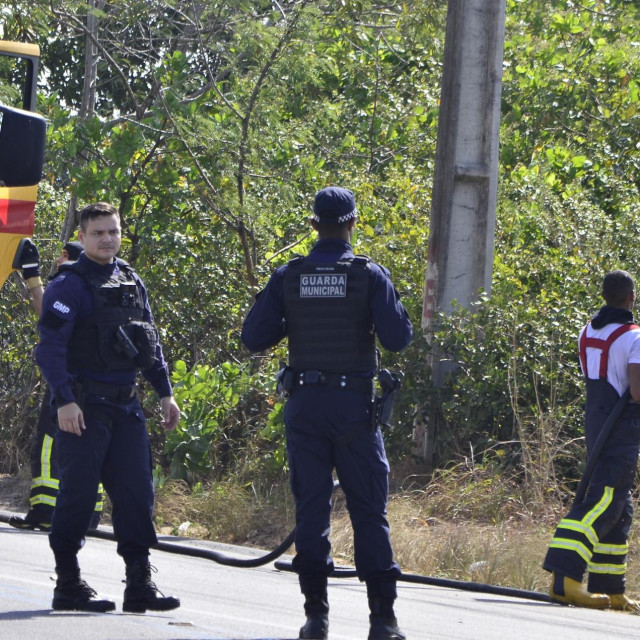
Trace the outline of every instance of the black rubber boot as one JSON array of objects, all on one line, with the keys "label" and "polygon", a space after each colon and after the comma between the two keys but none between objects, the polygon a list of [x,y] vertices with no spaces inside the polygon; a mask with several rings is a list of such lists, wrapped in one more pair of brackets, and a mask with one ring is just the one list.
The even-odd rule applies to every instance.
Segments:
[{"label": "black rubber boot", "polygon": [[24,517],[16,516],[12,516],[9,520],[9,524],[15,528],[27,530],[39,530],[47,532],[51,530],[51,518],[53,509],[49,507],[50,508],[40,508],[30,509]]},{"label": "black rubber boot", "polygon": [[108,600],[103,600],[95,599],[96,591],[89,586],[85,581],[81,579],[79,569],[71,572],[59,572],[53,598],[52,605],[53,610],[58,611],[77,611],[96,612],[103,613],[115,610],[115,602]]},{"label": "black rubber boot", "polygon": [[406,640],[404,633],[399,629],[393,607],[394,602],[396,598],[396,581],[387,581],[385,582],[367,582],[368,599],[370,611],[370,627],[368,640]]},{"label": "black rubber boot", "polygon": [[172,596],[164,596],[151,579],[151,570],[157,571],[150,564],[148,559],[141,559],[132,562],[128,562],[126,566],[126,585],[124,593],[123,611],[133,613],[143,613],[148,610],[155,611],[166,611],[175,609],[180,606],[180,600]]},{"label": "black rubber boot", "polygon": [[327,576],[322,576],[304,577],[300,575],[299,579],[301,590],[305,598],[304,608],[306,616],[306,623],[300,628],[299,638],[306,640],[327,640],[328,636],[329,621],[328,617],[329,609],[327,590]]}]

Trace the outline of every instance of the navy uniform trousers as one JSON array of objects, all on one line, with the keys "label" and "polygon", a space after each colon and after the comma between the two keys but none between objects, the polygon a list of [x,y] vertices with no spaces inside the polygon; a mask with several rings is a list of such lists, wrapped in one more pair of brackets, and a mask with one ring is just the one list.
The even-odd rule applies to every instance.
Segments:
[{"label": "navy uniform trousers", "polygon": [[50,544],[58,562],[60,557],[74,557],[82,546],[93,512],[98,484],[102,483],[112,502],[112,519],[115,536],[118,542],[117,552],[127,560],[148,556],[149,547],[158,543],[152,517],[154,502],[151,453],[144,415],[136,397],[121,403],[87,393],[82,406],[86,428],[80,436],[57,429],[56,436],[60,489],[53,517]]},{"label": "navy uniform trousers", "polygon": [[389,581],[396,579],[401,572],[393,557],[386,514],[389,468],[380,431],[371,427],[371,396],[364,392],[309,386],[295,389],[284,408],[291,488],[296,504],[296,521],[294,570],[302,576],[329,575],[333,569],[329,536],[333,483],[332,472],[335,467],[345,498],[354,531],[354,549],[356,570],[360,580]]}]

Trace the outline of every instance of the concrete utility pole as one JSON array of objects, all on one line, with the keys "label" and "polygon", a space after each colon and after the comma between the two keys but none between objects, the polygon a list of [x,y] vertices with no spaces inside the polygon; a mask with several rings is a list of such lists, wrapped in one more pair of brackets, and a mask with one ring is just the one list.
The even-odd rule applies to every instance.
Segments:
[{"label": "concrete utility pole", "polygon": [[[422,322],[423,331],[430,339],[433,318],[437,311],[451,312],[453,300],[465,308],[477,299],[479,290],[491,291],[497,184],[501,86],[506,0],[449,0],[430,225],[430,230]],[[433,408],[426,424],[417,425],[414,431],[415,452],[431,462],[437,427],[437,408]],[[446,373],[455,367],[435,348],[429,362],[434,387],[441,387]]]}]

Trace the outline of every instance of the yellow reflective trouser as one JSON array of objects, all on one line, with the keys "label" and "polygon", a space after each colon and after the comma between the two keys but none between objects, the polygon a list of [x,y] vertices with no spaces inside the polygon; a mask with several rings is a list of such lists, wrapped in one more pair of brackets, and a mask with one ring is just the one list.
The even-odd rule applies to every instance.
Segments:
[{"label": "yellow reflective trouser", "polygon": [[[605,486],[601,494],[591,501],[573,507],[569,513],[558,525],[545,559],[544,568],[550,571],[555,571],[581,582],[585,569],[589,571],[591,583],[593,573],[596,583],[598,574],[608,583],[617,584],[624,579],[627,565],[628,539],[625,533],[624,521],[627,517],[624,508],[621,516],[613,515],[613,510],[617,514],[620,507],[620,492],[616,493],[613,487]],[[616,526],[607,526],[604,531],[605,523],[611,523],[614,518]]]},{"label": "yellow reflective trouser", "polygon": [[[32,456],[32,480],[29,501],[32,509],[38,505],[54,508],[56,503],[59,487],[59,481],[57,477],[57,471],[54,454],[54,440],[49,434],[41,434],[41,445],[39,449],[39,456]],[[99,484],[95,511],[100,514],[103,509],[103,485]]]}]

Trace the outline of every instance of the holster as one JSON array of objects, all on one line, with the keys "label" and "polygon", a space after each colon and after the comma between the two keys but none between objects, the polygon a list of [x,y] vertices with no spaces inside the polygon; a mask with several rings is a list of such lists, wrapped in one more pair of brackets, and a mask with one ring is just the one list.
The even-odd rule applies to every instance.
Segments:
[{"label": "holster", "polygon": [[282,397],[288,397],[293,389],[293,370],[289,367],[283,364],[278,372],[276,378],[276,393]]},{"label": "holster", "polygon": [[378,372],[378,382],[381,390],[381,394],[375,396],[372,413],[372,428],[375,430],[378,426],[388,428],[392,426],[392,420],[393,408],[398,390],[402,383],[403,376],[402,372],[391,372],[386,369],[383,369]]}]

